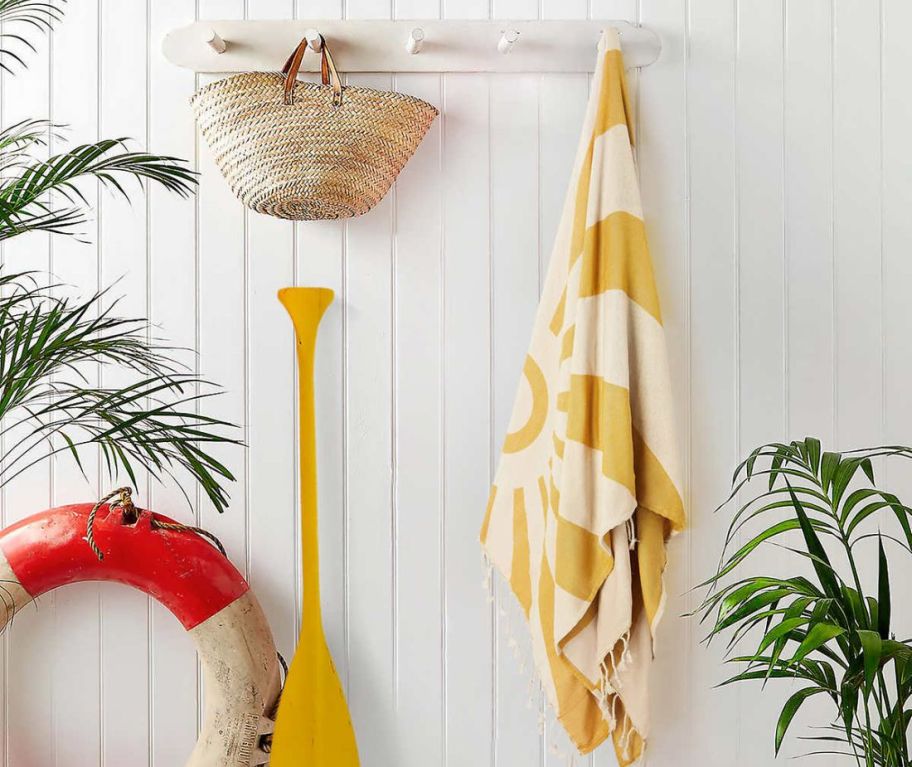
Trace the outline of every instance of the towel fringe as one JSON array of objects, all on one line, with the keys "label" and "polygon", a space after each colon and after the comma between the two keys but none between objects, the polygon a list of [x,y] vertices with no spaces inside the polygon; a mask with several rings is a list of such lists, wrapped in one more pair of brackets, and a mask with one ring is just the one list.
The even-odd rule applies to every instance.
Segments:
[{"label": "towel fringe", "polygon": [[[530,662],[516,637],[511,614],[502,607],[497,610],[506,633],[507,645],[518,664],[520,672],[527,679],[527,708],[534,709],[542,699],[545,703],[545,708],[539,706],[538,723],[539,734],[545,736],[550,744],[549,752],[568,767],[576,767],[576,755],[572,749],[568,752],[559,746],[556,731],[557,716],[547,719],[546,710],[555,711],[544,690],[543,684],[535,664]],[[607,655],[599,666],[599,684],[593,694],[610,732],[614,733],[619,725],[617,712],[621,686],[619,674],[633,662],[630,646],[629,630],[618,639],[622,646],[619,663],[615,663],[614,650]],[[492,582],[494,568],[487,555],[482,556],[485,574],[481,587],[487,592],[489,604],[494,601]],[[620,744],[624,757],[630,758],[630,741],[635,728],[625,714]]]},{"label": "towel fringe", "polygon": [[482,590],[486,592],[486,596],[488,604],[494,603],[494,594],[492,584],[493,573],[494,567],[487,554],[483,552],[482,557],[482,561],[485,575],[481,585]]},{"label": "towel fringe", "polygon": [[630,740],[633,732],[633,728],[629,716],[625,715],[620,744],[624,759],[630,759]]},{"label": "towel fringe", "polygon": [[[600,680],[603,686],[607,684],[610,692],[618,690],[623,686],[620,679],[620,673],[632,664],[633,658],[630,649],[630,634],[628,630],[617,641],[622,647],[620,654],[620,662],[616,663],[614,655],[614,649],[608,654],[602,662],[600,669],[602,673]],[[616,679],[613,683],[611,680],[612,676]]]},{"label": "towel fringe", "polygon": [[629,550],[634,551],[638,542],[636,535],[636,526],[634,517],[632,514],[627,520],[626,524],[627,526],[627,531],[629,542]]},{"label": "towel fringe", "polygon": [[632,664],[633,658],[630,649],[630,636],[629,631],[622,636],[621,640],[623,644],[623,647],[621,655],[621,661],[617,668],[617,672],[619,673],[624,670]]},{"label": "towel fringe", "polygon": [[[630,635],[628,630],[618,641],[621,645],[619,662],[615,663],[615,651],[610,652],[600,664],[600,678],[598,688],[595,694],[600,711],[611,732],[614,733],[619,725],[617,709],[622,685],[620,675],[634,660],[630,651]],[[630,738],[633,728],[631,720],[625,714],[622,728],[621,743],[625,757],[629,757]]]},{"label": "towel fringe", "polygon": [[600,665],[600,683],[596,695],[599,708],[603,718],[609,726],[609,730],[613,732],[617,726],[616,713],[616,706],[618,694],[610,679],[610,674],[606,658]]},{"label": "towel fringe", "polygon": [[[519,665],[520,673],[527,678],[527,708],[532,709],[539,707],[538,722],[539,734],[545,737],[550,744],[549,751],[557,760],[565,762],[566,767],[576,767],[576,755],[572,750],[568,752],[559,746],[556,727],[557,719],[556,715],[549,720],[546,714],[547,710],[554,710],[546,694],[539,674],[534,664],[530,663],[517,638],[511,614],[502,608],[499,612],[501,617],[500,624],[506,633],[507,645]],[[486,555],[484,559],[488,572],[488,580],[492,569]],[[544,708],[539,704],[542,700],[545,704]]]}]

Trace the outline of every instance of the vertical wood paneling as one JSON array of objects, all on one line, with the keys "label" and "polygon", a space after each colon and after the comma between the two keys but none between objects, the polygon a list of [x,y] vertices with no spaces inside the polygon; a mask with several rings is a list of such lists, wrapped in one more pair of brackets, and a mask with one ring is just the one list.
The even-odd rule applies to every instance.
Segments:
[{"label": "vertical wood paneling", "polygon": [[[399,748],[397,764],[407,767],[443,762],[443,715],[439,705],[427,705],[443,700],[442,542],[442,427],[441,374],[442,303],[440,161],[440,126],[437,122],[398,180],[395,191],[394,290],[395,339],[394,352],[395,475],[394,494],[396,537],[402,541],[420,541],[420,545],[399,545],[396,565],[397,671],[397,740]],[[396,78],[395,88],[439,105],[442,79],[437,75],[402,75]]]},{"label": "vertical wood paneling", "polygon": [[[441,126],[438,120],[397,182],[394,194],[393,291],[394,335],[393,351],[394,481],[394,538],[421,541],[421,545],[397,545],[394,565],[396,636],[397,764],[420,766],[430,761],[443,764],[445,747],[444,634],[442,519],[443,503],[442,321],[441,162]],[[442,94],[442,78],[437,75],[404,75],[394,78],[393,88],[439,105]],[[440,9],[437,0],[413,0],[395,3],[394,15],[411,18],[437,18]]]},{"label": "vertical wood paneling", "polygon": [[[528,342],[538,295],[539,250],[537,168],[529,158],[539,158],[537,79],[529,75],[521,78],[490,76],[489,140],[491,271],[491,355],[492,474],[496,471],[498,454],[506,432]],[[500,766],[514,761],[535,765],[543,760],[544,744],[540,691],[530,668],[532,650],[522,613],[505,582],[497,576],[494,583],[494,676],[494,764]],[[533,0],[492,0],[491,17],[507,19],[533,19],[539,16],[539,4]]]},{"label": "vertical wood paneling", "polygon": [[[710,512],[726,492],[729,472],[737,457],[738,438],[737,397],[737,331],[735,225],[735,160],[734,121],[735,23],[734,6],[727,0],[692,0],[690,5],[687,86],[689,151],[690,326],[691,382],[690,412],[692,548],[694,560],[701,567],[693,575],[701,580],[718,553],[717,522]],[[713,708],[713,718],[694,717],[687,752],[700,750],[700,745],[712,741],[714,747],[704,754],[706,764],[721,767],[735,763],[740,755],[737,735],[740,689],[711,689],[724,673],[720,667],[721,652],[715,645],[711,650],[693,653],[689,671],[695,709]]]},{"label": "vertical wood paneling", "polygon": [[[66,125],[63,136],[51,142],[51,151],[55,153],[71,146],[96,140],[98,132],[98,50],[97,3],[89,2],[68,17],[69,25],[59,27],[53,34],[51,73],[51,111],[55,121]],[[58,673],[55,696],[56,747],[58,752],[77,728],[89,726],[88,720],[97,721],[99,701],[92,688],[97,688],[98,672],[98,589],[88,585],[55,595],[58,620],[74,628],[67,641],[58,643]],[[58,296],[77,296],[81,291],[79,286],[96,287],[98,282],[97,257],[98,230],[95,222],[88,222],[83,226],[84,238],[52,238],[52,267]],[[52,503],[56,505],[95,496],[98,467],[97,456],[90,453],[84,461],[86,478],[68,456],[57,460],[53,468]],[[70,81],[70,63],[75,56],[83,56],[86,76],[75,84]],[[89,380],[98,382],[97,369],[92,365],[81,368]],[[77,700],[83,708],[72,718],[60,715],[77,704]],[[84,668],[67,668],[78,657],[83,657]],[[97,741],[90,757],[83,755],[75,758],[97,758]]]},{"label": "vertical wood paneling", "polygon": [[[151,711],[150,599],[143,594],[111,586],[102,590],[101,660],[102,668],[102,739],[105,759],[111,763],[136,764],[147,763],[149,758]],[[100,7],[99,131],[105,136],[130,138],[132,149],[143,149],[147,143],[148,43],[147,6],[145,2],[128,4],[103,0]],[[119,281],[115,290],[130,296],[130,308],[137,317],[147,315],[149,309],[147,276],[148,248],[145,201],[133,204],[103,192],[99,208],[99,233],[100,241],[99,272],[103,285]],[[104,375],[103,383],[114,386],[127,384],[134,377],[113,369]],[[148,483],[140,473],[136,491],[142,503],[147,497]],[[130,93],[132,98],[125,100],[118,94]],[[107,486],[111,481],[102,477]],[[105,486],[104,492],[114,488]]]},{"label": "vertical wood paneling", "polygon": [[[100,591],[96,584],[80,584],[55,595],[56,614],[55,619],[53,668],[54,682],[54,752],[57,764],[96,764],[101,756],[99,713],[101,708]],[[98,136],[98,2],[87,2],[71,9],[66,24],[60,25],[53,35],[51,95],[53,119],[68,126],[63,141],[55,142],[50,149],[55,152],[67,146],[94,141]],[[98,288],[98,228],[93,223],[85,226],[87,243],[71,238],[53,239],[53,270],[62,295],[77,295],[81,291]],[[68,455],[54,462],[53,505],[89,500],[98,495],[98,454],[90,450],[83,463],[85,477]],[[71,80],[72,61],[82,60],[83,75],[76,83]],[[98,382],[97,365],[87,365],[81,369],[88,381]]]},{"label": "vertical wood paneling", "polygon": [[[737,101],[734,127],[737,158],[736,222],[738,327],[739,429],[738,458],[765,442],[779,441],[786,432],[785,412],[784,295],[784,115],[783,110],[784,36],[784,4],[753,0],[741,0],[738,5]],[[742,691],[742,698],[751,695],[750,716],[741,716],[739,738],[742,743],[766,743],[775,728],[781,706],[776,695],[759,696],[760,686]],[[770,548],[749,565],[754,571],[779,574],[788,564],[788,554]],[[768,765],[771,756],[767,748],[744,748],[738,753],[742,765]],[[790,743],[781,757],[792,752]]]},{"label": "vertical wood paneling", "polygon": [[[536,76],[508,77],[492,76],[490,125],[492,296],[492,379],[493,447],[497,456],[506,433],[538,303],[539,240],[538,221],[538,167],[530,158],[538,158],[538,92]],[[539,691],[530,674],[531,647],[522,611],[503,579],[497,577],[495,594],[498,614],[496,686],[497,764],[534,764],[542,758],[539,734]]]},{"label": "vertical wood paneling", "polygon": [[[45,661],[55,652],[55,595],[48,595],[33,608],[16,615],[16,632],[6,640],[5,669],[6,691],[3,730],[5,767],[28,763],[54,764],[54,713],[53,666]],[[27,69],[17,65],[12,73],[4,72],[2,76],[2,111],[4,125],[10,125],[24,119],[52,117],[50,79],[52,54],[46,38],[35,52],[18,49],[28,63]],[[3,488],[3,523],[11,524],[49,505],[52,497],[52,472],[45,462],[21,474]],[[48,236],[37,234],[14,239],[3,245],[3,269],[9,273],[36,270],[44,273],[51,268],[51,250]],[[23,434],[22,430],[11,430],[3,435],[4,460],[8,468],[17,454],[16,447]],[[45,275],[37,275],[40,282],[47,281]],[[38,155],[46,156],[46,152],[39,150]]]},{"label": "vertical wood paneling", "polygon": [[882,202],[880,52],[880,3],[860,0],[836,0],[834,23],[834,149],[836,368],[836,434],[839,446],[854,447],[879,444],[883,430],[883,332],[881,304],[882,266]]},{"label": "vertical wood paneling", "polygon": [[[394,537],[395,513],[393,505],[393,453],[396,437],[392,415],[394,334],[392,296],[392,267],[393,199],[388,195],[369,216],[354,219],[348,224],[346,251],[347,400],[346,449],[349,522],[349,575],[350,707],[359,737],[359,748],[378,764],[394,763],[397,658],[396,647],[395,577],[399,544]],[[349,77],[351,83],[386,90],[392,85],[388,75]]]},{"label": "vertical wood paneling", "polygon": [[394,5],[394,0],[345,0],[345,17],[352,19],[387,19],[391,17]]},{"label": "vertical wood paneling", "polygon": [[[289,656],[297,639],[295,611],[289,608],[284,590],[289,572],[294,572],[296,565],[296,537],[288,534],[298,513],[295,504],[295,479],[297,463],[294,451],[296,423],[287,417],[287,403],[294,401],[294,368],[287,352],[294,340],[288,316],[276,298],[277,291],[294,283],[294,228],[286,222],[247,211],[246,268],[246,302],[248,313],[246,332],[247,404],[249,455],[273,455],[270,461],[248,461],[248,502],[253,513],[248,518],[248,550],[251,586],[257,591],[272,626],[280,652]],[[247,0],[247,19],[288,18],[295,14],[292,0]],[[268,343],[252,343],[252,339],[268,339]]]},{"label": "vertical wood paneling", "polygon": [[738,40],[736,138],[738,186],[737,195],[738,305],[739,314],[740,452],[749,450],[763,442],[779,439],[784,432],[784,306],[784,191],[783,38],[784,21],[782,4],[755,0],[743,0],[739,3]]},{"label": "vertical wood paneling", "polygon": [[295,0],[297,9],[297,18],[302,19],[342,18],[343,14],[343,4],[344,0]]},{"label": "vertical wood paneling", "polygon": [[[906,393],[905,384],[912,375],[912,348],[906,338],[908,328],[912,327],[912,307],[908,299],[912,286],[912,261],[908,256],[912,247],[912,218],[908,215],[912,206],[912,149],[907,138],[912,132],[912,104],[906,96],[905,84],[912,69],[912,50],[899,32],[912,22],[912,5],[894,0],[885,0],[883,7],[883,166],[884,170],[883,189],[883,251],[884,373],[886,418],[884,440],[888,444],[909,442],[912,431],[912,401]],[[902,464],[889,464],[884,476],[907,505],[912,495],[912,478]],[[893,577],[906,584],[912,576],[912,561],[900,553],[892,570]],[[894,630],[900,636],[908,636],[912,620],[911,612],[903,610],[898,616]]]},{"label": "vertical wood paneling", "polygon": [[252,20],[262,20],[269,19],[278,20],[294,18],[296,13],[296,5],[295,0],[247,0],[246,11],[245,18]]},{"label": "vertical wood paneling", "polygon": [[567,192],[567,187],[577,150],[579,135],[588,97],[588,82],[586,76],[574,75],[546,75],[541,78],[539,97],[539,178],[538,182],[539,200],[539,281],[541,285],[545,277]]},{"label": "vertical wood paneling", "polygon": [[[196,265],[196,205],[194,200],[182,200],[160,189],[152,189],[149,196],[150,257],[149,274],[149,316],[161,335],[170,343],[181,348],[180,358],[192,371],[197,364],[196,353],[197,272]],[[152,611],[151,738],[151,764],[157,767],[179,764],[191,751],[197,735],[198,696],[199,684],[194,646],[179,622],[162,606],[154,603]],[[170,66],[162,57],[151,55],[149,67],[149,146],[154,151],[184,158],[194,164],[196,157],[195,129],[188,101],[195,88],[195,74]],[[173,27],[191,22],[195,14],[195,0],[155,0],[150,6],[150,39],[153,52],[159,40]],[[149,501],[152,508],[182,521],[193,522],[197,510],[195,489],[187,482],[186,487],[195,504],[189,505],[179,489],[171,485],[151,486]]]},{"label": "vertical wood paneling", "polygon": [[[541,0],[540,7],[540,17],[543,19],[586,19],[589,8],[589,4],[588,0]],[[593,18],[603,18],[593,12]]]},{"label": "vertical wood paneling", "polygon": [[832,444],[834,415],[833,294],[833,168],[832,16],[830,0],[792,1],[787,4],[785,91],[786,155],[786,244],[788,313],[786,318],[788,353],[788,417],[790,437],[815,435]]},{"label": "vertical wood paneling", "polygon": [[443,0],[443,17],[449,19],[487,19],[489,16],[490,5],[493,0]]},{"label": "vertical wood paneling", "polygon": [[486,601],[478,540],[480,521],[473,509],[485,507],[489,489],[491,456],[490,376],[491,372],[490,321],[491,309],[489,171],[489,80],[484,77],[456,74],[443,77],[443,209],[442,236],[444,271],[443,403],[444,409],[444,570],[446,667],[444,704],[447,716],[445,765],[493,765],[494,732],[493,727],[493,604]]},{"label": "vertical wood paneling", "polygon": [[[276,297],[278,289],[294,285],[295,255],[294,227],[287,222],[248,211],[246,265],[247,345],[248,499],[248,547],[250,584],[258,595],[270,622],[279,651],[290,660],[297,638],[296,604],[289,604],[288,591],[289,575],[297,571],[298,535],[292,534],[299,511],[296,505],[296,476],[298,468],[295,451],[296,421],[288,416],[295,394],[295,363],[289,352],[294,343],[291,322]],[[247,19],[290,18],[295,14],[294,0],[247,0]],[[257,455],[270,456],[270,460],[250,460]]]},{"label": "vertical wood paneling", "polygon": [[393,6],[392,18],[403,19],[435,19],[439,18],[440,12],[440,0],[392,0]]},{"label": "vertical wood paneling", "polygon": [[538,18],[539,12],[539,3],[535,0],[492,0],[492,18],[513,19],[533,19]]},{"label": "vertical wood paneling", "polygon": [[589,0],[591,7],[590,17],[594,19],[619,20],[628,20],[632,21],[637,20],[637,14],[639,6],[643,0]]},{"label": "vertical wood paneling", "polygon": [[[396,537],[395,474],[396,433],[394,395],[394,360],[396,345],[393,298],[394,196],[388,195],[369,216],[351,220],[346,226],[346,388],[347,406],[346,437],[349,579],[348,619],[349,623],[349,705],[358,734],[359,750],[377,764],[396,763],[396,729],[398,656],[397,580],[399,542]],[[389,0],[345,0],[345,18],[389,18],[393,9]],[[350,84],[390,90],[393,78],[386,74],[348,77]]]},{"label": "vertical wood paneling", "polygon": [[[187,102],[198,78],[170,66],[157,52],[164,32],[194,17],[237,17],[466,18],[637,18],[663,35],[663,59],[638,77],[640,176],[670,349],[694,531],[671,544],[668,605],[658,647],[650,764],[768,764],[773,720],[784,690],[711,690],[724,674],[717,652],[695,646],[700,629],[681,617],[696,599],[686,592],[718,553],[724,517],[711,517],[738,454],[762,440],[813,433],[846,447],[877,441],[908,442],[912,419],[903,383],[912,372],[907,349],[910,225],[908,74],[912,63],[902,32],[912,20],[901,0],[782,0],[569,0],[158,0],[136,3],[94,0],[70,6],[63,28],[32,55],[28,72],[2,77],[2,123],[49,113],[72,126],[66,142],[124,134],[155,151],[199,159],[202,187],[194,204],[157,190],[128,207],[102,192],[96,246],[36,236],[3,245],[6,269],[48,268],[84,293],[119,277],[133,314],[152,316],[159,335],[190,350],[184,359],[227,388],[209,411],[241,423],[250,449],[220,452],[239,477],[228,513],[218,518],[206,501],[189,509],[174,486],[139,486],[142,501],[181,519],[198,518],[220,536],[264,603],[282,652],[292,653],[299,617],[295,386],[291,328],[273,294],[285,284],[326,285],[338,293],[320,331],[316,383],[324,618],[330,645],[349,694],[364,765],[559,767],[566,744],[529,673],[513,656],[511,637],[529,661],[527,633],[508,589],[495,577],[496,604],[486,602],[477,536],[561,208],[588,89],[585,76],[365,75],[356,82],[411,92],[440,105],[444,113],[388,198],[367,216],[348,222],[287,223],[243,212],[193,129]],[[166,610],[124,590],[84,586],[42,599],[38,610],[25,610],[5,644],[2,765],[180,764],[193,745],[201,700],[192,643]],[[30,472],[2,492],[5,524],[50,504],[94,495],[103,490],[63,462]],[[596,767],[615,764],[610,746],[576,763]],[[777,570],[791,561],[767,554],[756,567]],[[887,479],[900,492],[910,483],[897,469]]]},{"label": "vertical wood paneling", "polygon": [[[248,312],[246,286],[246,244],[248,233],[246,213],[221,177],[206,143],[198,137],[198,150],[200,174],[198,231],[198,346],[200,371],[207,377],[225,388],[224,394],[210,404],[212,412],[232,422],[245,425],[242,435],[246,440],[247,349],[248,339],[246,331]],[[201,494],[199,516],[202,524],[217,535],[241,571],[245,573],[249,564],[246,545],[246,458],[243,452],[230,447],[213,450],[217,458],[225,463],[238,479],[232,490],[231,507],[225,515],[218,515],[209,500]],[[201,18],[243,18],[244,0],[200,0],[199,13]],[[208,81],[200,76],[200,86]]]}]

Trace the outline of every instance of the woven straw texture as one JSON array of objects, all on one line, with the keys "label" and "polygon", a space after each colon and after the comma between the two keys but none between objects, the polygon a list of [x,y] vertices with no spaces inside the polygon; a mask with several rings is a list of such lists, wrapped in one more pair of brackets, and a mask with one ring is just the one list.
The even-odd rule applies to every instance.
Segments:
[{"label": "woven straw texture", "polygon": [[340,105],[335,105],[331,86],[300,82],[295,85],[292,104],[284,104],[284,75],[261,72],[231,76],[198,90],[191,102],[202,133],[233,192],[247,206],[262,213],[293,220],[339,219],[364,214],[382,199],[429,129],[439,110],[426,102],[403,94],[360,87],[344,87]]}]

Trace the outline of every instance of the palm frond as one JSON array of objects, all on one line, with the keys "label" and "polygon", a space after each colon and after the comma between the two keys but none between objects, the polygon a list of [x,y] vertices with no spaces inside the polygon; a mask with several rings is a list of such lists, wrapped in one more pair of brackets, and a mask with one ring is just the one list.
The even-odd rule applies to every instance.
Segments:
[{"label": "palm frond", "polygon": [[49,134],[57,131],[63,126],[58,126],[47,120],[39,119],[26,119],[0,130],[0,152],[4,157],[21,153],[28,148],[38,145],[45,145]]},{"label": "palm frond", "polygon": [[63,11],[61,7],[67,0],[57,0],[50,2],[42,0],[0,0],[0,23],[7,23],[16,22],[27,23],[43,29],[48,29],[63,17]]},{"label": "palm frond", "polygon": [[[912,449],[894,445],[838,453],[823,451],[818,439],[808,438],[799,442],[766,444],[752,451],[733,473],[731,494],[719,509],[736,504],[715,573],[701,584],[708,594],[694,614],[709,625],[706,643],[723,634],[729,637],[725,659],[740,669],[722,684],[789,679],[803,683],[786,701],[775,732],[774,747],[777,754],[805,699],[823,693],[834,703],[837,726],[816,740],[848,747],[842,752],[866,767],[911,767],[906,736],[912,716],[912,643],[896,640],[891,633],[892,596],[885,541],[895,541],[903,551],[912,551],[912,511],[898,497],[875,486],[874,460],[890,458],[912,458]],[[810,563],[813,577],[773,578],[761,574],[731,580],[749,558],[772,545]],[[859,575],[858,545],[877,539],[877,594],[865,594]],[[871,522],[885,516],[898,521],[906,541],[881,531],[865,532]],[[761,489],[744,502],[738,500],[757,483]],[[754,649],[747,654],[733,652],[746,644]]]},{"label": "palm frond", "polygon": [[[0,472],[0,487],[37,463],[57,454],[68,454],[82,467],[81,452],[89,446],[98,445],[111,480],[121,471],[134,481],[139,468],[158,480],[173,478],[179,469],[193,477],[220,512],[229,501],[224,486],[234,479],[230,471],[210,453],[210,445],[241,443],[230,435],[233,428],[227,421],[197,413],[199,404],[218,393],[218,388],[172,362],[173,349],[148,342],[149,328],[147,321],[116,316],[117,301],[109,301],[105,290],[85,299],[57,298],[37,286],[30,274],[19,274],[0,277],[0,420],[9,443]],[[87,365],[124,371],[135,381],[123,387],[92,386],[85,371]]]},{"label": "palm frond", "polygon": [[46,34],[63,16],[63,6],[67,0],[0,0],[0,24],[4,30],[0,37],[0,70],[13,73],[15,67],[26,67],[26,62],[23,56],[25,52],[35,52],[35,46],[26,36],[26,32],[33,31]]},{"label": "palm frond", "polygon": [[[34,229],[62,233],[73,233],[87,218],[85,197],[77,182],[91,177],[120,196],[130,197],[123,181],[132,177],[141,184],[153,182],[181,196],[188,197],[196,183],[196,174],[177,158],[125,150],[127,139],[107,139],[78,146],[42,161],[22,162],[24,147],[36,144],[40,123],[34,122],[8,133],[7,142],[14,148],[12,158],[17,167],[14,175],[0,180],[0,241]],[[58,207],[51,197],[51,193],[65,203]]]}]

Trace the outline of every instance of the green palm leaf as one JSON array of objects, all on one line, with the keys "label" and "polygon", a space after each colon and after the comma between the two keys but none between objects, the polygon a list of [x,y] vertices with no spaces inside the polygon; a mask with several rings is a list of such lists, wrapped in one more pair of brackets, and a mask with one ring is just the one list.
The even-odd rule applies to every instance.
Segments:
[{"label": "green palm leaf", "polygon": [[815,687],[809,687],[801,690],[791,696],[786,703],[781,714],[776,726],[775,747],[775,751],[777,756],[786,733],[794,717],[804,702],[810,697],[825,691]]},{"label": "green palm leaf", "polygon": [[[29,274],[5,275],[0,282],[0,420],[4,425],[0,433],[15,436],[0,468],[0,487],[51,455],[70,454],[81,468],[80,450],[93,445],[100,447],[110,479],[123,471],[133,482],[140,467],[159,481],[185,472],[197,480],[218,511],[224,509],[228,500],[223,484],[234,479],[229,470],[206,450],[210,444],[239,444],[229,423],[196,412],[218,389],[174,363],[169,355],[173,350],[150,343],[148,322],[115,316],[116,302],[106,302],[105,291],[84,300],[56,298],[36,288]],[[104,369],[117,368],[133,376],[136,381],[121,388],[89,386],[83,372],[86,362]]]},{"label": "green palm leaf", "polygon": [[[23,162],[23,146],[33,145],[38,141],[34,136],[36,125],[23,127],[18,136],[20,142],[8,160],[17,166],[15,175],[0,181],[0,241],[35,229],[62,234],[75,233],[87,219],[87,201],[78,183],[93,178],[118,195],[129,197],[123,180],[132,178],[140,182],[153,182],[181,196],[190,195],[195,183],[195,174],[176,158],[139,152],[125,151],[127,139],[109,139],[79,146],[44,160],[27,164]],[[64,204],[57,205],[57,198]]]},{"label": "green palm leaf", "polygon": [[0,70],[12,73],[15,66],[23,67],[27,64],[17,48],[26,52],[35,50],[34,46],[24,34],[29,31],[47,32],[63,17],[61,6],[67,0],[0,0],[0,21],[3,31],[0,35]]},{"label": "green palm leaf", "polygon": [[[835,746],[814,753],[843,754],[868,767],[910,767],[907,738],[912,712],[912,641],[891,638],[891,583],[885,541],[897,542],[900,551],[912,553],[912,511],[895,496],[875,486],[874,460],[912,458],[912,448],[890,445],[841,453],[824,450],[815,437],[801,441],[763,445],[750,452],[733,473],[731,494],[720,508],[735,506],[716,572],[701,584],[708,594],[694,614],[712,622],[707,641],[723,633],[727,638],[726,661],[740,666],[738,672],[721,683],[768,682],[783,679],[802,680],[805,684],[785,701],[776,729],[773,749],[778,754],[796,715],[806,699],[822,693],[833,702],[836,725],[815,741]],[[813,577],[775,578],[764,574],[735,578],[748,559],[772,545],[810,563]],[[859,573],[858,550],[877,538],[877,595],[866,594]],[[898,519],[906,542],[883,532],[861,532],[863,523],[879,520],[883,514]],[[757,482],[761,492],[741,500]],[[734,652],[744,644],[755,648],[747,654]]]}]

